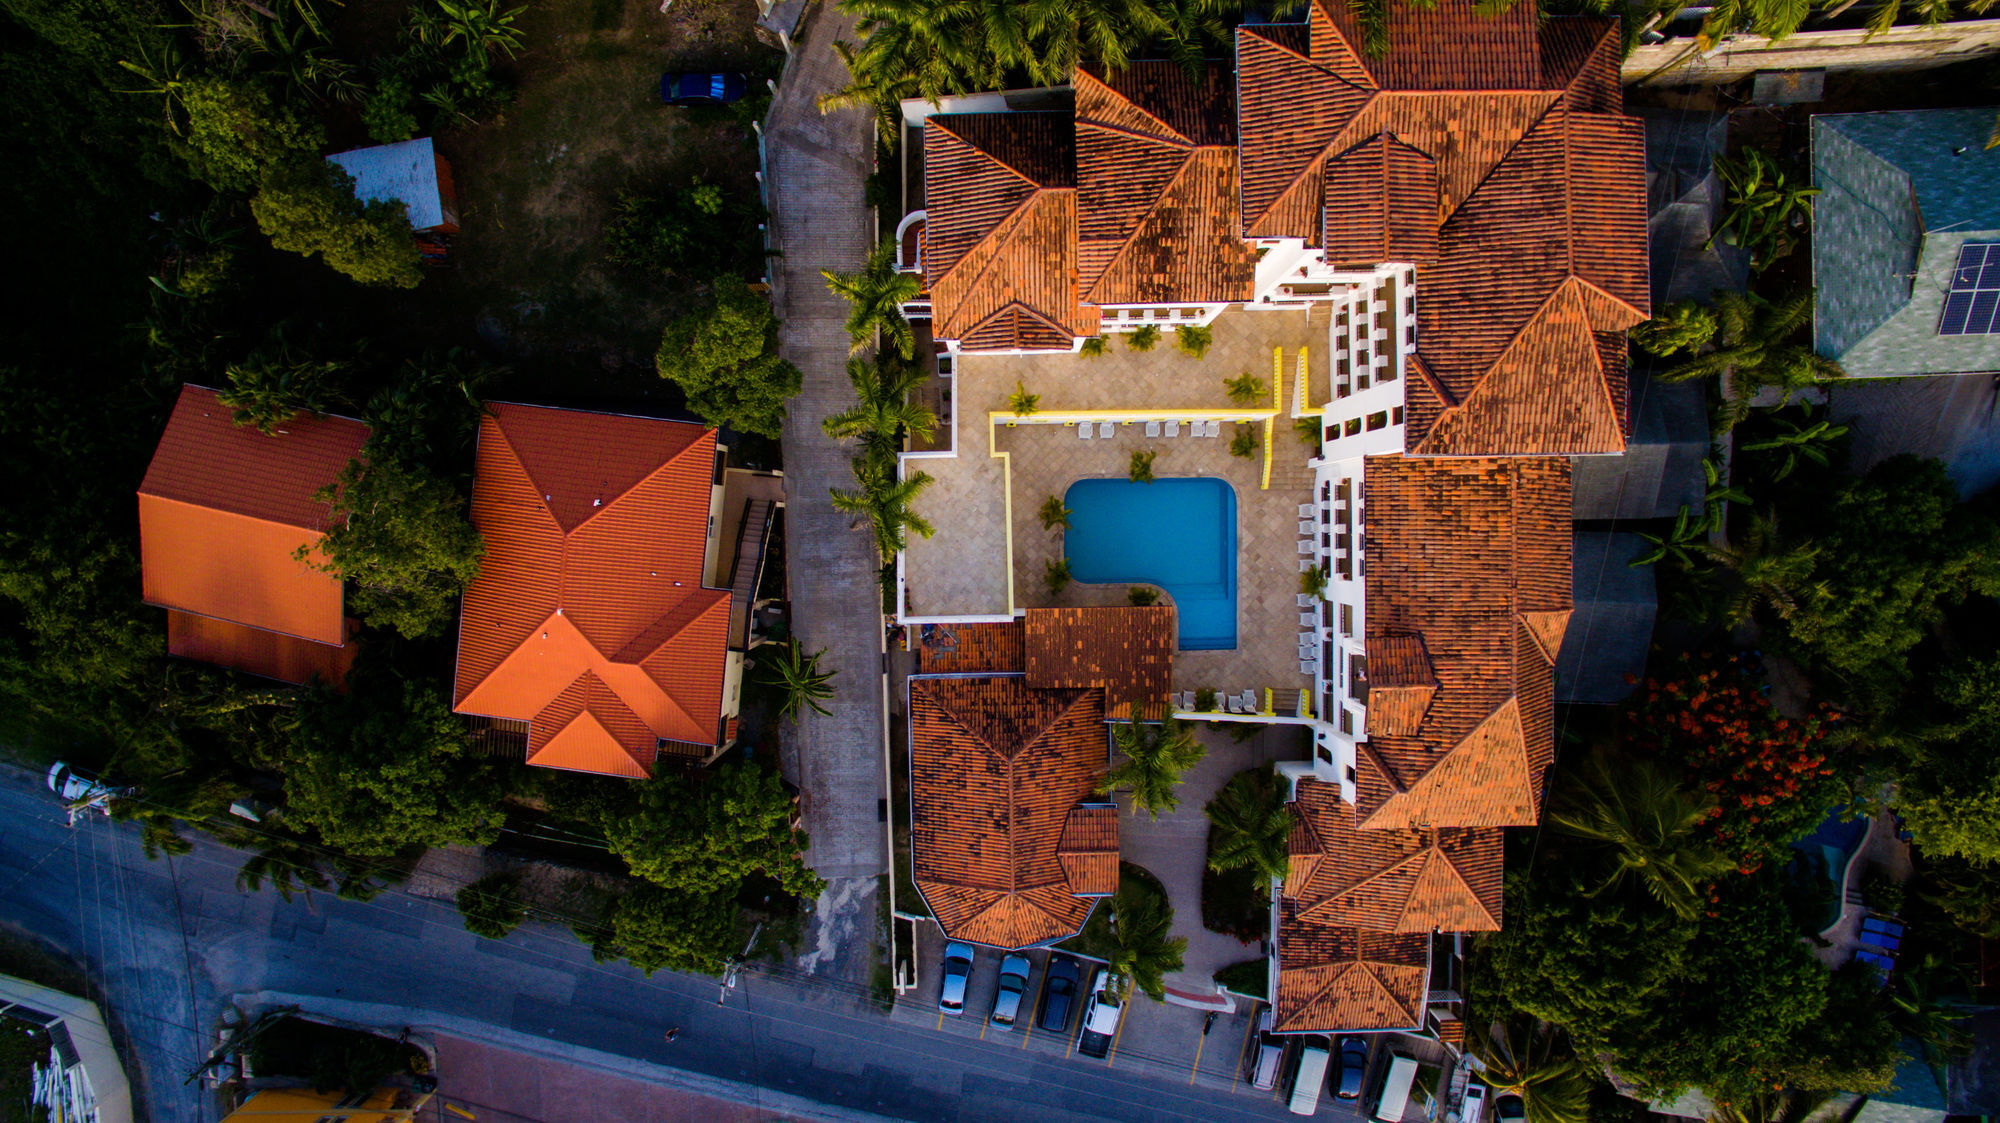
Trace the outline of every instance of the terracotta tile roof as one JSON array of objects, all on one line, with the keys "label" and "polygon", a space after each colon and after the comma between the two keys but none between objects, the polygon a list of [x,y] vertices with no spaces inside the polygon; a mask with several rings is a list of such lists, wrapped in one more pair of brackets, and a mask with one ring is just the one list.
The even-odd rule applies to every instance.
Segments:
[{"label": "terracotta tile roof", "polygon": [[1419,276],[1418,334],[1429,368],[1455,405],[1415,383],[1410,387],[1408,446],[1417,452],[1448,455],[1589,453],[1622,450],[1624,422],[1623,364],[1607,370],[1598,334],[1621,332],[1644,319],[1648,305],[1642,125],[1634,119],[1572,112],[1553,108],[1446,221],[1440,233],[1440,264]]},{"label": "terracotta tile roof", "polygon": [[644,775],[653,767],[659,740],[712,747],[718,736],[727,644],[728,591],[702,587],[714,449],[714,431],[688,423],[499,403],[482,419],[471,514],[488,547],[478,577],[465,593],[453,708],[459,712],[529,722],[529,763],[615,775]]},{"label": "terracotta tile roof", "polygon": [[908,629],[907,634],[917,658],[917,674],[984,672],[1023,672],[1026,666],[1024,624],[1017,619],[1009,622],[936,624],[919,625]]},{"label": "terracotta tile roof", "polygon": [[1531,825],[1538,819],[1543,776],[1552,752],[1552,665],[1547,647],[1570,608],[1570,469],[1565,458],[1423,458],[1370,457],[1364,472],[1371,517],[1366,545],[1369,651],[1388,651],[1391,686],[1411,680],[1410,642],[1419,638],[1436,686],[1416,727],[1398,717],[1372,733],[1357,763],[1358,804],[1364,828],[1420,828]]},{"label": "terracotta tile roof", "polygon": [[1367,730],[1370,735],[1415,735],[1437,690],[1437,680],[1420,636],[1384,634],[1371,643],[1368,667],[1370,684],[1367,699]]},{"label": "terracotta tile roof", "polygon": [[302,683],[316,679],[329,684],[340,684],[350,669],[360,646],[351,642],[341,645],[325,644],[204,616],[167,610],[167,650],[172,655],[225,666],[285,682]]},{"label": "terracotta tile roof", "polygon": [[[1328,148],[1342,129],[1373,97],[1374,89],[1342,78],[1327,67],[1246,29],[1238,34],[1238,116],[1244,233],[1246,237],[1279,236],[1314,237],[1319,224],[1320,172]],[[1270,212],[1290,193],[1294,204],[1276,217]]]},{"label": "terracotta tile roof", "polygon": [[1103,689],[1111,703],[1160,701],[1171,691],[1173,658],[1178,643],[1174,608],[1166,605],[1139,607],[1130,606],[1028,609],[1025,618],[1027,684],[1039,688]]},{"label": "terracotta tile roof", "polygon": [[1274,1030],[1283,1033],[1415,1029],[1421,1024],[1426,1006],[1431,936],[1425,935],[1372,933],[1348,927],[1318,925],[1296,919],[1287,903],[1281,905],[1281,932]]},{"label": "terracotta tile roof", "polygon": [[1298,922],[1398,933],[1497,931],[1500,927],[1502,899],[1501,833],[1498,829],[1359,830],[1352,807],[1341,799],[1338,786],[1306,779],[1299,781],[1291,808],[1295,823],[1289,846],[1294,860],[1283,891]]},{"label": "terracotta tile roof", "polygon": [[1233,77],[1226,67],[1208,66],[1201,84],[1191,83],[1176,63],[1143,60],[1109,77],[1080,70],[1075,79],[1080,271],[1083,299],[1096,305],[1164,301],[1237,302],[1251,297],[1255,257],[1239,236]]},{"label": "terracotta tile roof", "polygon": [[138,492],[143,598],[148,603],[243,628],[180,624],[183,646],[190,657],[295,681],[273,670],[324,668],[343,657],[278,653],[290,645],[248,634],[252,628],[336,648],[347,639],[341,582],[294,559],[295,550],[318,542],[330,508],[316,498],[361,451],[370,430],[363,423],[346,418],[298,416],[274,436],[237,425],[211,389],[184,385]]},{"label": "terracotta tile roof", "polygon": [[1388,50],[1376,56],[1364,53],[1362,32],[1350,5],[1333,0],[1314,0],[1310,15],[1313,54],[1316,60],[1356,60],[1380,88],[1406,90],[1500,90],[1541,88],[1544,79],[1537,8],[1516,4],[1500,14],[1478,14],[1475,0],[1441,0],[1428,4],[1385,5]]},{"label": "terracotta tile roof", "polygon": [[1322,242],[1328,257],[1336,263],[1355,263],[1371,266],[1386,260],[1431,265],[1437,257],[1440,196],[1436,163],[1430,156],[1384,132],[1341,154],[1329,158],[1325,171],[1325,195],[1343,204],[1324,208],[1324,235]]},{"label": "terracotta tile roof", "polygon": [[[1101,802],[1093,788],[1107,767],[1108,745],[1101,694],[1088,690],[1035,690],[1019,678],[913,679],[910,687],[912,851],[916,883],[948,936],[1003,948],[1034,946],[1078,932],[1094,902],[1077,894],[1103,892],[1100,854],[1110,854],[1110,886],[1116,885],[1116,816],[1075,815],[1079,805]],[[1071,869],[1087,879],[1072,883]]]},{"label": "terracotta tile roof", "polygon": [[1075,152],[1071,118],[1065,113],[938,114],[928,118],[925,129],[927,286],[932,296],[935,334],[976,350],[1066,346],[1072,338],[1097,333],[1098,314],[1078,303]]},{"label": "terracotta tile roof", "polygon": [[1119,827],[1117,806],[1108,804],[1080,805],[1069,812],[1058,847],[1058,857],[1072,891],[1079,895],[1110,895],[1116,892],[1119,882]]}]

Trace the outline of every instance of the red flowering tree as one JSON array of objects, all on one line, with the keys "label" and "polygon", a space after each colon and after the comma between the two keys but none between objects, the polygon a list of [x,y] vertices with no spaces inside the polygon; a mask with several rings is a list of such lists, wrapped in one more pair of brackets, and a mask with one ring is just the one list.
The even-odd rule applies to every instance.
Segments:
[{"label": "red flowering tree", "polygon": [[1738,858],[1741,873],[1753,873],[1797,838],[1808,833],[1848,796],[1825,740],[1834,716],[1824,705],[1804,718],[1785,717],[1769,702],[1760,666],[1750,656],[1683,655],[1668,666],[1666,675],[1646,679],[1626,707],[1624,732],[1626,743],[1640,755],[1680,764],[1690,785],[1714,795],[1720,804],[1711,815],[1712,838],[1719,847]]}]

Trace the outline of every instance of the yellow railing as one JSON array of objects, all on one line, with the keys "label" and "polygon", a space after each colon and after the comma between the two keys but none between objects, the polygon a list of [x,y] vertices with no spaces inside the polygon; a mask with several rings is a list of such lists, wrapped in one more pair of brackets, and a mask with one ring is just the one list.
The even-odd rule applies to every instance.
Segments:
[{"label": "yellow railing", "polygon": [[1272,414],[1264,419],[1263,434],[1263,461],[1261,481],[1261,489],[1268,490],[1270,486],[1274,452],[1273,445],[1276,418],[1283,405],[1282,388],[1282,347],[1275,347],[1273,353],[1272,384]]},{"label": "yellow railing", "polygon": [[1279,411],[1276,407],[1269,409],[1220,408],[1194,409],[1108,409],[1086,410],[1041,410],[1024,416],[1007,410],[992,411],[989,415],[990,424],[1009,427],[1044,424],[1072,424],[1084,421],[1126,423],[1159,420],[1216,420],[1224,422],[1257,422],[1275,417]]},{"label": "yellow railing", "polygon": [[1313,406],[1309,400],[1309,380],[1308,349],[1302,347],[1298,353],[1293,413],[1294,417],[1322,416],[1324,412],[1323,406]]}]

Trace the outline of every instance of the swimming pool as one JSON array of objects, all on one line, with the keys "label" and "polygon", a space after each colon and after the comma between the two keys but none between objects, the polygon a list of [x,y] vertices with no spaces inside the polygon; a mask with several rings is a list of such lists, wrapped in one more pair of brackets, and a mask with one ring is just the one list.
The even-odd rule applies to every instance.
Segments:
[{"label": "swimming pool", "polygon": [[1069,487],[1064,500],[1072,512],[1063,541],[1073,580],[1083,583],[1148,583],[1163,587],[1175,603],[1181,650],[1233,649],[1236,645],[1236,497],[1230,485],[1216,478],[1167,478],[1148,484],[1118,479],[1081,480]]}]

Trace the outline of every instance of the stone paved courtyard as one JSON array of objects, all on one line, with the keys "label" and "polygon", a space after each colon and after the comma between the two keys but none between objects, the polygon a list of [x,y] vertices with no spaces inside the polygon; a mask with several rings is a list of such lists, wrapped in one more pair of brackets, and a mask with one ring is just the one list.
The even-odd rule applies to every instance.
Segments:
[{"label": "stone paved courtyard", "polygon": [[[1036,512],[1044,499],[1079,479],[1126,476],[1133,450],[1155,448],[1157,477],[1212,476],[1227,480],[1236,491],[1238,510],[1238,647],[1231,651],[1185,651],[1176,658],[1176,689],[1225,691],[1297,689],[1308,684],[1296,659],[1298,624],[1297,506],[1310,500],[1309,450],[1293,430],[1290,415],[1298,351],[1306,348],[1313,400],[1324,400],[1328,354],[1324,319],[1305,312],[1230,311],[1216,319],[1210,351],[1199,361],[1176,350],[1169,332],[1151,352],[1133,352],[1121,337],[1112,337],[1107,355],[970,356],[957,360],[951,457],[910,459],[907,470],[927,472],[935,480],[917,502],[918,511],[938,528],[930,540],[912,536],[906,558],[907,611],[916,616],[1000,615],[1030,606],[1124,603],[1128,587],[1073,585],[1052,599],[1041,582],[1044,566],[1060,549],[1060,535],[1042,529]],[[987,431],[990,414],[1005,411],[1017,384],[1039,397],[1039,410],[1227,410],[1243,408],[1228,399],[1223,380],[1248,371],[1270,385],[1273,348],[1284,348],[1283,414],[1273,428],[1275,460],[1271,490],[1261,489],[1262,450],[1249,459],[1229,454],[1230,425],[1217,437],[1145,437],[1143,423],[1118,425],[1110,439],[1081,440],[1073,425],[1024,424]],[[1014,482],[1011,555],[1005,489],[1009,469]],[[1011,605],[1007,582],[1010,557],[1015,580]]]}]

